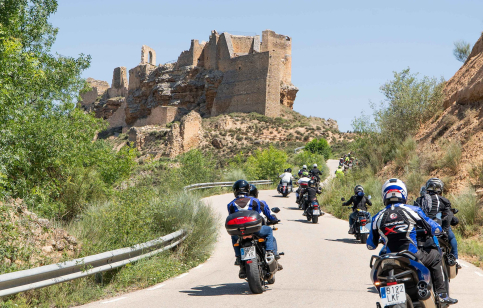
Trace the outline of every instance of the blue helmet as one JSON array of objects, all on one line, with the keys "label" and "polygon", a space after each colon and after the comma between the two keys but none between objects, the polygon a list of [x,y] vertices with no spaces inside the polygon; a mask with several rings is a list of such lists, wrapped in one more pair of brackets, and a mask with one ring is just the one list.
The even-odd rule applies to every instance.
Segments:
[{"label": "blue helmet", "polygon": [[392,178],[385,182],[382,188],[382,198],[385,205],[393,203],[405,203],[407,200],[407,190],[406,186],[404,182],[396,178]]}]

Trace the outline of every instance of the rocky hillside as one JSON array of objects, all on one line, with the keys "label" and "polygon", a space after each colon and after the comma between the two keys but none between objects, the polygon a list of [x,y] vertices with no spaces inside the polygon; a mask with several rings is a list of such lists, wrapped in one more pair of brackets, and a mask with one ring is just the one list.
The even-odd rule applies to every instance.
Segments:
[{"label": "rocky hillside", "polygon": [[331,119],[327,120],[315,117],[306,117],[286,107],[282,107],[282,117],[272,118],[254,113],[247,114],[243,113],[235,113],[204,119],[197,113],[193,111],[182,118],[180,122],[176,122],[165,125],[150,125],[142,127],[134,127],[124,134],[114,133],[108,138],[116,149],[127,143],[135,146],[141,152],[141,159],[158,159],[162,157],[174,157],[191,149],[197,148],[226,157],[231,157],[242,151],[247,154],[258,148],[268,147],[271,143],[280,148],[294,148],[303,145],[314,138],[326,138],[330,144],[352,140],[351,134],[339,133],[337,122]]},{"label": "rocky hillside", "polygon": [[[442,164],[436,164],[436,169],[432,171],[432,175],[442,177],[450,175],[452,179],[451,184],[452,191],[460,191],[469,184],[476,186],[479,193],[483,196],[483,190],[481,186],[481,169],[483,158],[482,144],[483,140],[483,34],[475,44],[470,55],[464,64],[446,84],[444,90],[445,94],[444,111],[423,127],[417,136],[420,153],[434,153],[430,155],[436,159],[448,157],[450,150],[456,150],[457,165],[449,166]],[[459,148],[462,154],[457,154]]]},{"label": "rocky hillside", "polygon": [[0,260],[0,271],[2,273],[55,263],[67,259],[71,259],[76,256],[81,246],[74,237],[69,235],[66,231],[54,227],[52,223],[47,219],[40,218],[35,214],[27,210],[26,206],[21,199],[17,199],[8,201],[4,203],[0,202],[0,232],[2,240],[0,242],[0,250],[3,256],[3,260]]}]

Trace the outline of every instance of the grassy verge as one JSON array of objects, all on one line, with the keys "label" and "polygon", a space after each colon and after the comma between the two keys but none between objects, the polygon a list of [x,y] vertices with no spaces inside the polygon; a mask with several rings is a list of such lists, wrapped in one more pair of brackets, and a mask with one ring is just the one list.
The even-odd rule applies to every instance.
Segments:
[{"label": "grassy verge", "polygon": [[[483,224],[482,209],[474,190],[469,189],[461,193],[449,196],[453,208],[457,208],[460,211],[457,215],[460,221],[459,225],[453,228],[457,238],[458,244],[458,248],[460,256],[483,269]],[[335,178],[323,187],[323,191],[322,196],[319,200],[327,212],[341,219],[347,220],[351,212],[350,207],[342,207],[340,199],[343,197],[347,199],[352,195],[354,186],[358,184],[363,185],[366,195],[372,195],[373,206],[369,210],[373,215],[383,208],[382,200],[380,195],[382,184],[386,179],[379,178],[371,172],[369,168],[364,169],[356,169],[352,172],[347,173],[343,178]],[[413,195],[409,198],[417,197]]]}]

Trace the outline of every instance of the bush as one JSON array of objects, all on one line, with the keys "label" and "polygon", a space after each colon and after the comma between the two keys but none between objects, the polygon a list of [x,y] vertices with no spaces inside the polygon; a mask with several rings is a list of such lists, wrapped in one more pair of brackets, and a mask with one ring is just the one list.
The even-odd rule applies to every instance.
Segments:
[{"label": "bush", "polygon": [[474,189],[468,189],[459,194],[450,196],[452,203],[452,207],[457,209],[460,211],[457,215],[460,221],[458,228],[462,231],[464,235],[470,236],[475,227],[481,222],[480,210],[480,206]]},{"label": "bush", "polygon": [[278,150],[271,144],[269,148],[262,151],[257,149],[252,156],[248,157],[245,167],[246,172],[248,176],[252,179],[269,179],[276,180],[278,179],[278,175],[282,173],[284,169],[289,167],[287,160],[288,156],[284,151]]},{"label": "bush", "polygon": [[457,171],[462,155],[462,148],[460,143],[456,141],[451,141],[450,143],[445,146],[446,147],[446,151],[442,159],[440,160],[439,165],[440,168],[449,168],[454,175]]},{"label": "bush", "polygon": [[326,163],[325,158],[323,155],[310,152],[305,150],[296,154],[289,162],[296,167],[291,168],[295,171],[302,167],[303,165],[307,165],[310,170],[312,164],[317,163],[318,167],[323,173],[321,177],[322,182],[328,176],[330,171]]},{"label": "bush", "polygon": [[457,60],[464,63],[467,59],[471,52],[471,49],[470,44],[462,40],[454,42],[454,46],[453,54]]},{"label": "bush", "polygon": [[330,158],[332,154],[330,145],[328,143],[326,139],[322,138],[318,139],[314,139],[305,145],[305,150],[309,151],[315,154],[318,154],[323,155],[326,160]]}]

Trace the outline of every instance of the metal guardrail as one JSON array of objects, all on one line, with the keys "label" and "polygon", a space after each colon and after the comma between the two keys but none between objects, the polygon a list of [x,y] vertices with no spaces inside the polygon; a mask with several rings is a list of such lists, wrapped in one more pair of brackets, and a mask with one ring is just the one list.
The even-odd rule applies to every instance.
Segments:
[{"label": "metal guardrail", "polygon": [[186,230],[180,230],[159,238],[127,248],[123,248],[56,264],[48,265],[21,271],[9,273],[0,276],[0,297],[10,295],[29,290],[35,289],[52,285],[98,273],[111,270],[156,254],[176,246],[188,236]]},{"label": "metal guardrail", "polygon": [[[233,185],[233,182],[214,182],[210,183],[199,183],[186,186],[184,188],[185,191],[189,191],[194,190],[207,188],[222,187],[229,187]],[[271,184],[274,181],[268,180],[259,180],[257,181],[248,181],[249,183],[259,185]]]},{"label": "metal guardrail", "polygon": [[304,149],[306,147],[304,146],[300,147],[294,149],[294,153],[298,153],[297,152]]},{"label": "metal guardrail", "polygon": [[[186,230],[183,229],[154,240],[132,246],[64,262],[0,275],[0,297],[16,294],[17,293],[44,287],[111,270],[153,255],[157,254],[174,247],[180,243],[188,236]],[[183,188],[186,191],[206,188],[219,187],[226,187],[231,186],[234,182],[215,182],[211,183],[201,183],[189,185]],[[261,180],[259,181],[251,181],[250,183],[262,185],[263,184],[271,184],[272,180]]]}]

